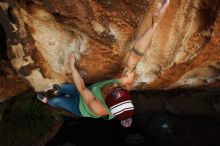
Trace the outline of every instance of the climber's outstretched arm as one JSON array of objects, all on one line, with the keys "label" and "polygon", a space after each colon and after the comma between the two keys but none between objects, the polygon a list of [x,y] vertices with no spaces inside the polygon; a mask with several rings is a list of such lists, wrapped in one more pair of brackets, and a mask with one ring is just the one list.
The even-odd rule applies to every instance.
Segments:
[{"label": "climber's outstretched arm", "polygon": [[105,108],[102,104],[93,94],[85,85],[83,80],[80,75],[75,65],[75,58],[74,53],[71,53],[69,56],[70,62],[70,66],[72,73],[72,77],[75,85],[81,96],[83,100],[93,113],[99,116],[103,116],[108,114]]},{"label": "climber's outstretched arm", "polygon": [[164,3],[162,4],[159,3],[157,8],[153,15],[153,21],[151,27],[149,28],[136,40],[134,45],[130,52],[126,61],[125,68],[123,72],[123,76],[120,79],[121,84],[127,87],[128,91],[129,90],[134,78],[134,71],[138,62],[139,62],[144,53],[148,46],[156,29],[158,25],[161,21],[169,5],[170,1],[171,0],[164,0]]},{"label": "climber's outstretched arm", "polygon": [[[163,4],[159,3],[156,10],[155,11],[152,18],[152,24],[150,28],[149,28],[138,38],[137,39],[134,45],[131,53],[129,54],[132,55],[136,55],[136,56],[139,60],[144,53],[147,48],[158,25],[161,21],[162,20],[167,9],[169,5],[170,0],[164,0],[164,2]],[[127,59],[134,58],[132,57],[131,57]],[[138,59],[137,61],[139,61]]]}]

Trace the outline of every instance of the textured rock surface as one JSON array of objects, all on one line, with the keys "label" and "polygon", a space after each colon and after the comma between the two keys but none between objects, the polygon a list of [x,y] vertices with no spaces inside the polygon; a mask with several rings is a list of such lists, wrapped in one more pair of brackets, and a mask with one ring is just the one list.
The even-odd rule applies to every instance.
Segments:
[{"label": "textured rock surface", "polygon": [[[23,77],[18,76],[16,72],[13,69],[9,60],[7,56],[6,42],[5,38],[5,34],[3,29],[0,25],[0,34],[1,38],[0,43],[0,103],[11,97],[15,96],[23,92],[29,88],[29,87],[25,82],[23,78]],[[3,105],[0,105],[0,111],[2,107],[1,106]]]},{"label": "textured rock surface", "polygon": [[[85,1],[79,0],[44,0],[20,1],[5,1],[0,5],[1,23],[7,33],[8,53],[12,65],[19,75],[23,76],[36,91],[48,90],[55,83],[71,82],[71,76],[67,56],[69,52],[74,51],[78,60],[77,63],[80,73],[87,83],[91,83],[106,79],[120,76],[123,69],[123,63],[136,37],[140,35],[151,23],[151,15],[157,3],[157,0],[139,0],[135,1],[131,0],[89,0]],[[165,89],[190,87],[219,86],[220,52],[220,22],[219,0],[196,0],[192,1],[188,0],[172,0],[164,19],[155,33],[151,43],[137,67],[133,89]]]}]

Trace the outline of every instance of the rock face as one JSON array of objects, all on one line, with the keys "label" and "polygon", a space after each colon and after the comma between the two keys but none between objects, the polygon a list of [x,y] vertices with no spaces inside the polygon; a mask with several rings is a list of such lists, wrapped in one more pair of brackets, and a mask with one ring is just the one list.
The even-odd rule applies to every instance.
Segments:
[{"label": "rock face", "polygon": [[[158,1],[154,0],[108,0],[104,1],[100,0],[46,0],[42,1],[38,0],[31,0],[27,1],[19,0],[9,1],[5,0],[0,5],[0,22],[4,29],[7,35],[8,52],[7,54],[14,69],[21,76],[37,91],[41,91],[50,89],[54,83],[58,83],[71,82],[71,73],[69,68],[68,55],[73,50],[77,58],[77,65],[81,75],[87,84],[110,78],[119,77],[123,69],[123,65],[127,55],[135,40],[146,29],[151,25],[151,17],[156,5]],[[164,19],[153,36],[152,41],[136,69],[136,77],[133,85],[133,89],[143,90],[150,89],[161,89],[184,88],[206,87],[219,86],[220,54],[220,4],[219,0],[172,0]]]},{"label": "rock face", "polygon": [[[0,103],[11,97],[15,96],[23,92],[29,88],[28,84],[24,81],[23,77],[17,75],[15,71],[13,69],[9,60],[7,56],[6,44],[6,40],[2,38],[4,38],[6,37],[4,31],[2,27],[0,25],[0,34],[1,38],[0,43]],[[0,114],[2,109],[2,105],[0,105]],[[1,119],[1,115],[0,117]]]},{"label": "rock face", "polygon": [[1,62],[1,68],[3,68],[0,73],[0,103],[6,100],[11,97],[15,96],[23,92],[29,88],[28,84],[26,83],[25,82],[23,78],[17,75],[16,74],[11,68],[10,63],[3,60]]}]

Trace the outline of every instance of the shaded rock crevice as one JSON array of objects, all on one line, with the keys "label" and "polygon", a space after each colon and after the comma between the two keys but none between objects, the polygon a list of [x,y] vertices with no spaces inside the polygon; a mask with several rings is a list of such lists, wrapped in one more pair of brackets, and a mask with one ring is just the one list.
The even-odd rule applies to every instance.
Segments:
[{"label": "shaded rock crevice", "polygon": [[12,66],[8,57],[6,41],[6,35],[2,25],[0,23],[0,37],[1,35],[0,42],[0,94],[0,102],[2,102],[25,91],[29,88],[29,87],[24,79],[18,75]]}]

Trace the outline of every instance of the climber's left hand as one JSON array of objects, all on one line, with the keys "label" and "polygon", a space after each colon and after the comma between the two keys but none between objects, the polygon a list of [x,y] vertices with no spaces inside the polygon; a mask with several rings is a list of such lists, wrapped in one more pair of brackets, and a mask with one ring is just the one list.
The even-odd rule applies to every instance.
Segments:
[{"label": "climber's left hand", "polygon": [[76,59],[74,53],[75,52],[71,52],[69,55],[70,65],[71,69],[75,68]]},{"label": "climber's left hand", "polygon": [[165,13],[169,5],[170,1],[171,0],[164,0],[163,4],[159,3],[158,2],[157,8],[153,14],[153,25],[158,25],[164,16]]}]

